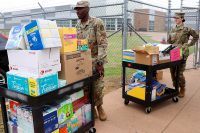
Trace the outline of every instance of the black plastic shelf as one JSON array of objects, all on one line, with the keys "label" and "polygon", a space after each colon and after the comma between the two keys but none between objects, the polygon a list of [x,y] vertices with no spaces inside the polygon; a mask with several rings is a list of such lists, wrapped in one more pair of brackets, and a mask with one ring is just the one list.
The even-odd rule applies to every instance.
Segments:
[{"label": "black plastic shelf", "polygon": [[178,61],[170,62],[160,64],[152,65],[147,65],[135,63],[126,62],[124,61],[122,62],[122,66],[125,67],[137,69],[147,71],[145,70],[151,69],[152,71],[159,70],[167,68],[174,67],[181,63],[183,61],[181,60]]},{"label": "black plastic shelf", "polygon": [[[164,95],[163,95],[158,99],[153,100],[155,101],[151,101],[151,105],[153,105],[161,102],[172,98],[178,95],[178,93],[175,89],[169,88],[168,87]],[[126,92],[124,97],[128,100],[142,105],[147,106],[148,106],[145,101],[146,100],[142,100],[129,95],[128,95]]]},{"label": "black plastic shelf", "polygon": [[[151,109],[149,110],[153,104],[154,104],[167,100],[171,98],[177,98],[179,85],[178,84],[179,77],[177,76],[176,79],[175,89],[169,88],[167,88],[165,94],[158,99],[151,101],[152,88],[153,74],[158,70],[175,67],[177,68],[176,75],[180,75],[179,74],[179,65],[184,61],[182,60],[178,60],[180,61],[169,62],[160,64],[152,65],[147,65],[135,63],[133,63],[122,61],[123,73],[122,91],[122,96],[125,100],[125,102],[123,103],[128,104],[130,100],[131,101],[145,106],[147,108],[144,110],[149,113],[150,113]],[[146,85],[145,100],[142,100],[132,96],[127,95],[125,88],[126,74],[126,68],[131,68],[146,71]],[[176,102],[179,100],[177,99],[173,100]],[[148,107],[148,110],[146,110],[147,109]]]},{"label": "black plastic shelf", "polygon": [[43,119],[42,108],[44,105],[60,99],[61,99],[67,95],[70,95],[81,90],[82,89],[86,86],[88,86],[89,92],[88,98],[89,97],[92,108],[91,113],[92,111],[92,121],[85,125],[80,128],[76,133],[82,133],[89,130],[90,128],[94,126],[94,116],[93,112],[94,110],[93,91],[92,86],[92,82],[100,76],[97,74],[96,74],[92,76],[76,82],[65,86],[51,92],[38,96],[35,97],[27,95],[13,91],[7,89],[7,86],[0,86],[0,98],[2,111],[4,124],[5,132],[6,133],[8,133],[7,121],[7,115],[6,111],[5,98],[11,99],[17,101],[21,103],[26,104],[32,107],[32,111],[34,127],[35,133],[44,133],[43,128]]},{"label": "black plastic shelf", "polygon": [[7,87],[0,86],[0,92],[1,96],[11,99],[15,100],[16,101],[21,102],[28,105],[33,106],[41,106],[56,100],[58,100],[67,95],[70,95],[81,90],[82,88],[83,87],[87,85],[91,82],[92,82],[94,78],[97,78],[97,75],[95,75],[82,80],[76,82],[65,86],[53,91],[49,92],[49,93],[38,96],[35,97],[20,93],[16,92],[17,91],[8,90]]}]

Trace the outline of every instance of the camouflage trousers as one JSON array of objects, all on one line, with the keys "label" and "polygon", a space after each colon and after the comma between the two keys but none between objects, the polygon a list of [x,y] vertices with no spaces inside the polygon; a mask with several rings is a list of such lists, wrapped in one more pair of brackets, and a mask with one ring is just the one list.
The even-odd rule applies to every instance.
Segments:
[{"label": "camouflage trousers", "polygon": [[95,106],[101,106],[103,103],[103,99],[104,93],[103,95],[104,83],[103,78],[99,78],[93,82],[94,96],[94,100]]},{"label": "camouflage trousers", "polygon": [[[184,70],[185,72],[186,64],[186,60],[180,64],[179,67],[179,73],[178,77],[179,75],[179,79],[178,83],[180,88],[185,88],[185,84],[186,84],[185,78],[183,74]],[[173,86],[175,86],[176,73],[177,69],[176,67],[174,68],[170,68],[171,76],[173,82]]]}]

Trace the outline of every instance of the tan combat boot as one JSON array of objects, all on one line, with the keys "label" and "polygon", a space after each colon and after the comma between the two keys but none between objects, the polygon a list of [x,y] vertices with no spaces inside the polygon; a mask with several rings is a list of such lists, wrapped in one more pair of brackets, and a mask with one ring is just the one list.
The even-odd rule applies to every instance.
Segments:
[{"label": "tan combat boot", "polygon": [[185,95],[185,88],[182,88],[181,86],[178,97],[183,98]]},{"label": "tan combat boot", "polygon": [[94,109],[94,118],[97,119],[98,117],[97,111],[95,107]]},{"label": "tan combat boot", "polygon": [[106,114],[102,106],[98,106],[97,108],[99,116],[99,118],[101,121],[105,121],[107,118]]}]

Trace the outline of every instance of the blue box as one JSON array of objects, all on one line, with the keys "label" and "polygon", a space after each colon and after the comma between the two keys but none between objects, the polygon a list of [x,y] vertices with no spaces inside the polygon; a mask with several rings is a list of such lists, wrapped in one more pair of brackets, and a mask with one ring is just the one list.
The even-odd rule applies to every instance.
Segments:
[{"label": "blue box", "polygon": [[62,46],[59,33],[58,30],[57,25],[55,21],[45,20],[40,19],[42,20],[35,20],[30,23],[29,24],[25,26],[25,39],[27,43],[28,41],[28,49],[33,50],[41,50],[47,48],[57,47],[61,47]]},{"label": "blue box", "polygon": [[51,133],[57,129],[58,129],[59,125],[58,125],[57,110],[56,108],[50,108],[52,109],[48,109],[45,111],[43,113],[44,127],[45,133]]},{"label": "blue box", "polygon": [[44,49],[44,46],[43,41],[41,37],[39,29],[40,29],[38,21],[35,20],[33,21],[27,25],[25,26],[25,30],[29,45],[31,50],[40,50]]},{"label": "blue box", "polygon": [[14,75],[13,73],[7,72],[7,81],[8,89],[13,91],[17,91],[17,92],[29,95],[29,90],[28,79],[26,77],[18,76]]},{"label": "blue box", "polygon": [[33,78],[26,75],[22,75],[15,73],[11,72],[7,72],[7,77],[8,89],[11,90],[15,91],[32,96],[37,96],[48,93],[49,92],[58,89],[58,73],[50,74],[46,76],[38,78]]}]

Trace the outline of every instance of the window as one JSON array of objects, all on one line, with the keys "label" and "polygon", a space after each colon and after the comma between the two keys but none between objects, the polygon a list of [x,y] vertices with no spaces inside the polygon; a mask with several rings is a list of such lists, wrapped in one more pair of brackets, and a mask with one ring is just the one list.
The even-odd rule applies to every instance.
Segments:
[{"label": "window", "polygon": [[70,27],[70,20],[58,20],[56,21],[58,26],[59,27]]},{"label": "window", "polygon": [[72,20],[72,27],[75,27],[77,23],[77,22],[76,18],[75,20]]},{"label": "window", "polygon": [[115,29],[115,18],[107,18],[106,21],[106,30],[109,31],[114,31]]},{"label": "window", "polygon": [[154,21],[149,21],[149,31],[154,31]]},{"label": "window", "polygon": [[118,18],[117,21],[117,30],[121,29],[122,27],[122,18]]}]

